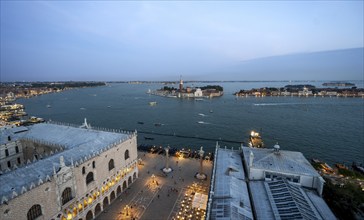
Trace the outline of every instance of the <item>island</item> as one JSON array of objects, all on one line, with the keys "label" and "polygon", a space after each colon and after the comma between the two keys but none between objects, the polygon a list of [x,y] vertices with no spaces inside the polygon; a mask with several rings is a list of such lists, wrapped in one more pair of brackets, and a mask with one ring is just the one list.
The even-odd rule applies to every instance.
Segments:
[{"label": "island", "polygon": [[223,95],[223,87],[222,87],[218,85],[210,85],[199,87],[188,87],[184,88],[182,79],[181,77],[179,84],[179,88],[165,86],[158,90],[153,91],[149,90],[148,89],[148,94],[156,95],[165,97],[176,98],[196,98],[196,100],[200,100],[202,98],[208,98],[219,97]]},{"label": "island", "polygon": [[272,96],[294,96],[305,97],[312,96],[317,97],[315,96],[324,97],[360,97],[364,98],[364,88],[359,88],[355,87],[349,88],[316,88],[315,86],[307,84],[301,85],[287,85],[284,87],[279,88],[269,87],[265,87],[257,89],[243,90],[234,93],[235,96],[240,97],[244,97],[253,96],[257,97]]}]

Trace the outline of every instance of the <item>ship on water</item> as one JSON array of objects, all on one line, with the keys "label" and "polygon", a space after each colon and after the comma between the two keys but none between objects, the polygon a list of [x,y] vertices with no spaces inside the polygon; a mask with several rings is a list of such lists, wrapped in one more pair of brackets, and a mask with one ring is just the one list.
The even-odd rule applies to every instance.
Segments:
[{"label": "ship on water", "polygon": [[249,146],[252,147],[258,148],[262,148],[264,147],[264,143],[259,133],[254,131],[252,131],[249,137]]}]

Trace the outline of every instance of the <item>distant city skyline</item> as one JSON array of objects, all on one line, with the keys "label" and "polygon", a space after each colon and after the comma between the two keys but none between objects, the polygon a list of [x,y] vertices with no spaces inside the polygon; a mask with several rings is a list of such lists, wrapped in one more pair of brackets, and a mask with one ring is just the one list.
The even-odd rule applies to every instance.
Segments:
[{"label": "distant city skyline", "polygon": [[[187,80],[363,80],[363,52],[364,44],[363,1],[249,2],[118,2],[80,1],[76,2],[60,1],[1,1],[0,48],[0,81],[117,81],[140,80],[178,80],[181,74]],[[321,65],[320,59],[324,60]]]}]

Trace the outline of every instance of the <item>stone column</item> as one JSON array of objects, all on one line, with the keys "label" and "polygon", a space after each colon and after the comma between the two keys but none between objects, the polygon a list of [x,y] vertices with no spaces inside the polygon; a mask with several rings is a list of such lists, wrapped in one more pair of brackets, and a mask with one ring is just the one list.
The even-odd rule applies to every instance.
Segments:
[{"label": "stone column", "polygon": [[163,168],[163,172],[166,173],[168,173],[172,171],[172,170],[169,166],[169,149],[170,149],[168,145],[165,149],[164,147],[166,154],[166,159],[165,168]]},{"label": "stone column", "polygon": [[197,179],[203,180],[207,178],[206,174],[203,173],[203,160],[204,160],[203,158],[204,154],[203,147],[201,147],[199,151],[200,159],[200,170],[198,174],[196,176]]}]

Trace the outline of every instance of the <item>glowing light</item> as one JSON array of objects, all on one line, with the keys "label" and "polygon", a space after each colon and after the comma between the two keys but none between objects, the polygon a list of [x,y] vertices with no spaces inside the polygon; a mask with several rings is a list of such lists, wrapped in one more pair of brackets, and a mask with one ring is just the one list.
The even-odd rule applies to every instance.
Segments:
[{"label": "glowing light", "polygon": [[67,220],[72,220],[73,217],[71,213],[69,212],[68,211]]},{"label": "glowing light", "polygon": [[89,197],[88,200],[88,204],[92,203],[93,200],[92,197]]}]

